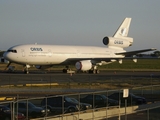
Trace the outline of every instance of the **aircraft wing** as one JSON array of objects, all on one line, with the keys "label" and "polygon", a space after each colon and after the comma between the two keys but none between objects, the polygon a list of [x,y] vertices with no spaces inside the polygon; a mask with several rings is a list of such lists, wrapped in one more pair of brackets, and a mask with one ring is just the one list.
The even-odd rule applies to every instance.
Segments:
[{"label": "aircraft wing", "polygon": [[[87,60],[94,60],[96,62],[107,61],[105,62],[109,61],[108,62],[111,60],[127,59],[140,58],[138,57],[133,57],[133,55],[135,55],[139,53],[150,51],[157,50],[154,48],[150,48],[152,49],[147,49],[139,50],[126,52],[116,53],[114,54],[118,55],[122,55],[125,57],[118,57],[120,58],[117,57],[113,58],[115,57],[110,57],[106,58],[102,57],[103,58],[89,58],[91,57],[87,58],[70,58],[63,62],[66,63],[66,62],[69,63],[73,63],[71,64],[78,62],[76,61]],[[150,58],[152,57],[147,57]]]},{"label": "aircraft wing", "polygon": [[116,55],[124,55],[125,57],[138,54],[138,53],[150,51],[157,50],[154,48],[150,48],[152,49],[146,49],[133,51],[126,52],[116,53]]}]

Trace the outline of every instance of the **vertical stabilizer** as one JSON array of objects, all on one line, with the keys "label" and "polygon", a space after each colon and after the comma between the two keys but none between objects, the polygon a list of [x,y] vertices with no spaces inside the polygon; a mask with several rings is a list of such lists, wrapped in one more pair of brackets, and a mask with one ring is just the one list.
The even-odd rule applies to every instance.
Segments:
[{"label": "vertical stabilizer", "polygon": [[113,37],[118,38],[120,38],[127,37],[129,30],[131,19],[132,18],[125,18],[124,20],[116,32],[113,36]]},{"label": "vertical stabilizer", "polygon": [[107,36],[103,38],[103,44],[108,46],[108,48],[121,49],[122,51],[124,47],[125,48],[131,46],[133,42],[133,38],[129,37],[128,36],[129,29],[131,21],[131,18],[125,18],[124,20],[118,29],[112,37],[107,37]]}]

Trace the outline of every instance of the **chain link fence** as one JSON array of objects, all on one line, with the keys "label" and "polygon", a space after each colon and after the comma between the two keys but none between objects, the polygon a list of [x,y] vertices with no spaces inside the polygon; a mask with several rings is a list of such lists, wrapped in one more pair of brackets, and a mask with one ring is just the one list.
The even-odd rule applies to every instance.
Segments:
[{"label": "chain link fence", "polygon": [[7,115],[10,116],[11,120],[19,120],[20,115],[18,114],[23,113],[27,120],[28,119],[46,120],[53,119],[54,117],[55,120],[62,119],[66,120],[69,119],[77,120],[84,119],[82,120],[93,119],[102,119],[113,120],[117,119],[126,120],[136,120],[134,119],[141,120],[159,120],[160,116],[159,112],[160,110],[160,85],[150,85],[152,86],[148,86],[134,87],[130,89],[129,90],[129,94],[128,98],[124,99],[123,96],[123,89],[115,90],[107,90],[91,92],[79,93],[75,94],[57,95],[48,95],[44,97],[36,97],[25,99],[19,99],[18,95],[14,101],[12,101],[0,102],[0,109],[1,113],[4,112],[4,113],[9,111],[7,111],[3,110],[3,106],[7,106],[10,110],[10,114]]}]

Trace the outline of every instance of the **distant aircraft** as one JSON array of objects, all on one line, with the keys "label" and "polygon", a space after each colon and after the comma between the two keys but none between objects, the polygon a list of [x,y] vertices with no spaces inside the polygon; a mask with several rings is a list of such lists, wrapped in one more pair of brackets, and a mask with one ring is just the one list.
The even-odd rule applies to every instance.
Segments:
[{"label": "distant aircraft", "polygon": [[[47,45],[31,44],[17,45],[10,48],[3,55],[6,60],[10,61],[11,62],[7,65],[7,69],[9,67],[11,63],[15,63],[19,64],[24,65],[24,71],[25,73],[29,73],[28,67],[29,68],[34,65],[37,69],[44,69],[52,67],[54,65],[66,65],[66,68],[62,70],[64,71],[62,72],[66,72],[70,70],[68,66],[68,65],[75,64],[77,71],[87,71],[90,73],[99,73],[97,66],[111,63],[117,61],[119,61],[119,63],[122,63],[122,59],[127,58],[125,57],[135,55],[138,53],[155,50],[154,48],[150,49],[139,50],[127,52],[123,49],[130,46],[131,46],[133,42],[133,38],[129,37],[127,37],[131,20],[131,18],[125,18],[124,20],[116,32],[113,36],[114,37],[104,37],[103,40],[103,44],[109,47],[105,47],[85,46],[77,46],[55,45]],[[135,63],[136,61],[137,63],[137,58],[131,57]]]}]

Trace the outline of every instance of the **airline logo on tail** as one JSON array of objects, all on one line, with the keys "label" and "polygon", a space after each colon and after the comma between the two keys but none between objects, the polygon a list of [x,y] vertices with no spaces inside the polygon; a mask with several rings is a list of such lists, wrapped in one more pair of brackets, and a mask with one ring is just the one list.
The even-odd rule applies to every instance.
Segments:
[{"label": "airline logo on tail", "polygon": [[118,29],[113,36],[113,37],[117,38],[121,38],[129,36],[128,35],[129,29],[131,21],[131,18],[125,18],[121,25],[120,25]]},{"label": "airline logo on tail", "polygon": [[126,30],[126,28],[122,28],[121,30],[121,34],[119,35],[125,36]]}]

